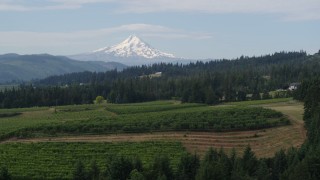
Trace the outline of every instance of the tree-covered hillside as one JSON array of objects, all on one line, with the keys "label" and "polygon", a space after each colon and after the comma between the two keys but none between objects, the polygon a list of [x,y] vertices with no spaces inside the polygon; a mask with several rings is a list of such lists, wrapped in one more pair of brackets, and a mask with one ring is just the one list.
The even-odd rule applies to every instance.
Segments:
[{"label": "tree-covered hillside", "polygon": [[[22,86],[18,89],[8,90],[0,93],[0,104],[2,108],[18,107],[45,106],[75,104],[92,103],[96,96],[102,96],[112,103],[127,103],[148,101],[164,99],[178,99],[184,102],[191,102],[213,104],[221,102],[236,101],[241,101],[249,99],[271,98],[268,92],[280,89],[286,89],[290,83],[301,81],[320,74],[320,57],[318,54],[309,56],[304,52],[282,52],[271,55],[256,57],[243,57],[233,60],[223,60],[204,62],[191,63],[186,65],[176,64],[156,64],[149,66],[143,66],[131,67],[119,72],[114,70],[103,73],[93,73],[89,72],[68,74],[64,75],[50,77],[33,83],[33,85],[26,85]],[[157,72],[161,72],[161,76],[152,76]],[[285,93],[276,96],[287,96],[291,94]]]},{"label": "tree-covered hillside", "polygon": [[25,81],[29,81],[33,79],[39,79],[54,75],[59,75],[67,73],[88,71],[97,72],[104,72],[108,70],[116,69],[120,70],[126,67],[125,65],[119,63],[111,62],[107,63],[103,62],[85,62],[77,61],[61,56],[55,56],[47,54],[30,55],[6,54],[4,55],[0,55],[0,83],[12,82],[13,81],[20,82]]}]

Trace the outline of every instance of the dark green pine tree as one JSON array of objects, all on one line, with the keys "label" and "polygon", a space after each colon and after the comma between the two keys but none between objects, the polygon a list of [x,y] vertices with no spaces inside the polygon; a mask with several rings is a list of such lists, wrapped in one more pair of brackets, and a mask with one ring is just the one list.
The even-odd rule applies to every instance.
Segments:
[{"label": "dark green pine tree", "polygon": [[242,164],[241,159],[235,159],[234,163],[232,168],[231,175],[230,179],[233,180],[246,180],[250,179],[249,176],[244,169],[244,168]]},{"label": "dark green pine tree", "polygon": [[177,175],[177,179],[180,180],[191,180],[195,179],[196,174],[198,169],[200,165],[200,160],[198,156],[196,154],[192,155],[188,154],[185,154],[181,157],[180,162],[178,165]]},{"label": "dark green pine tree", "polygon": [[92,180],[98,180],[100,175],[100,170],[95,160],[94,159],[91,163],[89,172],[88,172],[89,174],[89,178]]},{"label": "dark green pine tree", "polygon": [[10,175],[8,170],[7,167],[3,166],[2,168],[1,166],[0,175],[0,180],[11,180],[11,175]]},{"label": "dark green pine tree", "polygon": [[140,172],[144,171],[143,170],[143,165],[141,159],[139,157],[135,157],[137,158],[134,158],[133,163],[133,168]]},{"label": "dark green pine tree", "polygon": [[197,180],[216,179],[222,179],[220,180],[228,179],[228,172],[226,172],[225,165],[222,160],[222,154],[211,148],[210,149],[206,154],[201,164],[197,174],[196,177]]},{"label": "dark green pine tree", "polygon": [[302,161],[298,164],[295,166],[294,167],[293,171],[290,173],[289,173],[288,177],[283,178],[281,179],[290,180],[313,180],[309,171],[309,168],[307,162],[303,160],[304,161]]},{"label": "dark green pine tree", "polygon": [[274,180],[275,180],[279,179],[281,175],[287,168],[287,161],[286,156],[284,150],[281,149],[280,151],[275,154],[274,158],[273,169],[272,176]]},{"label": "dark green pine tree", "polygon": [[122,157],[118,157],[111,159],[111,161],[108,165],[107,169],[107,173],[105,173],[110,179],[127,180],[125,179],[129,178],[130,174],[133,169],[133,165],[131,161],[130,160],[126,158],[121,156]]},{"label": "dark green pine tree", "polygon": [[261,160],[260,159],[259,164],[256,174],[258,180],[270,180],[271,178],[270,174],[269,169],[265,161]]},{"label": "dark green pine tree", "polygon": [[131,171],[130,175],[129,180],[145,180],[146,179],[143,174],[136,169],[135,169]]},{"label": "dark green pine tree", "polygon": [[258,165],[258,161],[254,153],[251,149],[249,145],[248,145],[245,150],[243,155],[242,162],[243,167],[245,171],[246,171],[249,176],[253,176],[255,173],[257,169]]},{"label": "dark green pine tree", "polygon": [[172,180],[174,178],[173,173],[173,172],[170,166],[170,162],[168,156],[166,155],[157,155],[155,159],[152,167],[153,171],[152,173],[153,179],[161,179],[165,178],[167,180]]},{"label": "dark green pine tree", "polygon": [[87,174],[85,170],[85,168],[82,162],[80,161],[78,161],[76,165],[75,169],[73,173],[73,179],[76,180],[86,180],[87,178]]},{"label": "dark green pine tree", "polygon": [[251,99],[254,100],[261,100],[261,97],[259,92],[256,88],[253,92],[252,97]]},{"label": "dark green pine tree", "polygon": [[246,98],[247,94],[245,91],[243,91],[239,90],[237,93],[237,101],[246,101],[247,100],[247,96]]}]

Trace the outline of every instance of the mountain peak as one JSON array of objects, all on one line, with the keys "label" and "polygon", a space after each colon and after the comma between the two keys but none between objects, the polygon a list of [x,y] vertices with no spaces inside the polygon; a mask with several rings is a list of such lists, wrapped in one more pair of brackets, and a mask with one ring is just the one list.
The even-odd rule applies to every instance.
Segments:
[{"label": "mountain peak", "polygon": [[143,42],[140,38],[135,35],[131,35],[125,40],[124,41],[124,42],[133,43],[139,43]]},{"label": "mountain peak", "polygon": [[129,37],[120,43],[114,46],[102,48],[94,51],[92,53],[107,54],[119,57],[141,57],[150,59],[153,58],[164,58],[162,57],[170,58],[174,58],[174,55],[168,53],[162,52],[152,47],[148,44],[140,39],[138,36],[134,35],[130,35]]}]

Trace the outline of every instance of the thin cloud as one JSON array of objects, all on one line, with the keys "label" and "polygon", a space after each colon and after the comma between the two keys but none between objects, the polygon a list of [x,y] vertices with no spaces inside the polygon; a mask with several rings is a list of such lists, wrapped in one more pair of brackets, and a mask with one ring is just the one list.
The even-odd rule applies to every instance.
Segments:
[{"label": "thin cloud", "polygon": [[166,34],[162,33],[145,33],[141,36],[148,37],[152,37],[164,39],[192,39],[196,40],[211,39],[213,38],[213,35],[210,33],[194,33],[190,32],[178,33],[179,32],[175,33],[173,32],[171,33]]},{"label": "thin cloud", "polygon": [[[126,25],[94,30],[81,31],[69,32],[37,32],[15,31],[0,32],[0,46],[4,48],[5,47],[15,47],[19,50],[19,47],[64,47],[69,48],[73,47],[75,48],[81,46],[87,46],[95,44],[95,42],[100,41],[103,39],[107,40],[108,38],[113,36],[116,34],[130,34],[134,33],[144,37],[164,38],[171,39],[205,39],[212,38],[211,34],[198,32],[190,32],[158,25],[146,24],[128,24]],[[111,44],[103,44],[106,45],[112,45]]]},{"label": "thin cloud", "polygon": [[152,1],[144,0],[136,0],[134,1],[129,1],[125,3],[122,3],[122,8],[118,11],[124,13],[141,13],[164,12],[191,12],[214,13],[224,14],[233,13],[242,13],[246,14],[250,13],[257,14],[276,14],[282,16],[283,19],[300,20],[316,19],[320,19],[320,0],[252,0],[196,0],[198,1],[190,0],[179,1],[165,0],[156,0]]},{"label": "thin cloud", "polygon": [[320,0],[196,0],[183,0],[178,1],[168,0],[97,0],[42,0],[39,6],[32,0],[28,1],[14,0],[9,1],[7,0],[0,0],[0,11],[24,11],[45,10],[76,9],[83,8],[88,4],[104,3],[105,4],[113,3],[118,5],[114,12],[127,13],[143,13],[166,12],[191,12],[214,13],[220,13],[225,14],[232,13],[275,14],[287,20],[320,20]]}]

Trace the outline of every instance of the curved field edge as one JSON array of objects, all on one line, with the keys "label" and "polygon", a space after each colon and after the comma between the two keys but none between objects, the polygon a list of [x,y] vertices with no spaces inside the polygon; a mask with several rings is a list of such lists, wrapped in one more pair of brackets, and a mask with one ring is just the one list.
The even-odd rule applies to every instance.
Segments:
[{"label": "curved field edge", "polygon": [[301,146],[305,139],[305,134],[301,134],[299,131],[302,126],[290,125],[287,126],[283,126],[260,130],[259,130],[228,132],[192,132],[188,131],[184,132],[164,132],[142,133],[134,133],[125,134],[127,133],[104,135],[90,135],[74,136],[54,137],[23,139],[12,139],[2,143],[17,142],[31,143],[44,142],[136,142],[151,141],[155,140],[160,141],[180,141],[189,153],[196,153],[202,156],[207,152],[210,147],[217,148],[222,148],[227,152],[231,151],[234,148],[240,155],[249,144],[258,157],[269,157],[273,156],[275,152],[281,149],[286,149],[292,147],[297,147]]},{"label": "curved field edge", "polygon": [[182,155],[187,152],[180,142],[152,141],[148,142],[127,142],[109,143],[105,142],[101,143],[85,142],[53,142],[31,143],[12,143],[0,144],[0,166],[5,165],[13,176],[13,179],[72,179],[73,175],[73,171],[76,163],[81,160],[88,169],[92,161],[94,160],[102,171],[106,170],[106,165],[111,158],[123,156],[130,159],[140,158],[145,169],[146,168],[150,167],[155,157],[161,155],[165,155],[169,157],[171,167],[175,170]]},{"label": "curved field edge", "polygon": [[[45,142],[49,141],[54,142],[124,142],[128,141],[133,142],[138,142],[152,140],[161,140],[180,141],[191,154],[195,152],[202,155],[211,147],[219,148],[223,148],[228,151],[235,147],[237,152],[242,153],[243,149],[249,144],[255,152],[258,157],[269,157],[273,156],[275,152],[281,149],[286,149],[292,147],[300,147],[306,138],[306,131],[302,120],[303,108],[303,104],[291,99],[286,99],[279,102],[269,101],[269,103],[265,103],[259,104],[255,102],[256,106],[261,106],[281,112],[290,119],[290,125],[275,127],[266,129],[245,131],[225,132],[194,132],[190,131],[170,132],[131,133],[127,134],[125,133],[121,133],[105,135],[89,135],[39,138],[23,139],[11,139],[5,142],[13,142],[17,141],[22,142]],[[218,106],[210,107],[215,109],[220,108],[224,109],[225,107]],[[246,106],[243,104],[239,104],[237,105]],[[248,106],[248,102],[245,102]],[[250,103],[249,106],[253,106]]]},{"label": "curved field edge", "polygon": [[[193,104],[179,104],[172,103],[168,105],[166,103],[163,108],[158,109],[159,105],[151,106],[134,105],[110,105],[111,108],[115,106],[119,109],[123,108],[124,114],[118,114],[108,111],[105,106],[80,106],[51,109],[45,111],[23,112],[20,116],[13,118],[0,118],[1,127],[0,128],[0,137],[2,140],[14,137],[25,138],[47,136],[59,136],[67,134],[73,135],[96,134],[135,133],[177,131],[204,131],[213,132],[262,129],[289,124],[289,120],[280,113],[276,111],[259,107],[215,107]],[[145,107],[147,112],[141,112]],[[176,107],[172,109],[168,107]],[[151,109],[156,110],[150,112]]]}]

